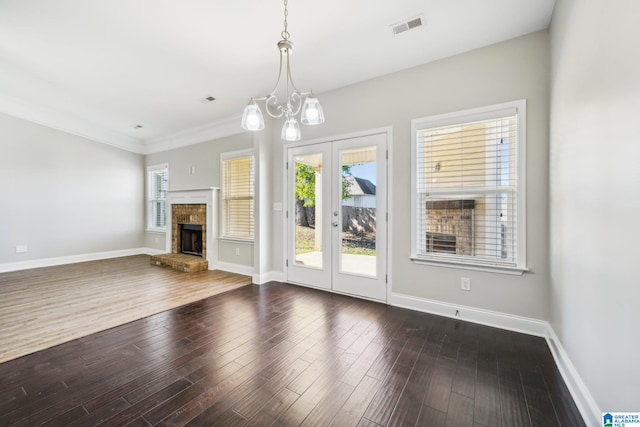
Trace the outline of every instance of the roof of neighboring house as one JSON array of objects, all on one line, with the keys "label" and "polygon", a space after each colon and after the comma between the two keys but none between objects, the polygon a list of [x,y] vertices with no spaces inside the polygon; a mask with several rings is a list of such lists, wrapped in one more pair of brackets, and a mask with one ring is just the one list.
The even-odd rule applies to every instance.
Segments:
[{"label": "roof of neighboring house", "polygon": [[344,178],[350,183],[349,192],[350,196],[372,195],[376,195],[376,186],[369,180],[352,176],[348,176]]}]

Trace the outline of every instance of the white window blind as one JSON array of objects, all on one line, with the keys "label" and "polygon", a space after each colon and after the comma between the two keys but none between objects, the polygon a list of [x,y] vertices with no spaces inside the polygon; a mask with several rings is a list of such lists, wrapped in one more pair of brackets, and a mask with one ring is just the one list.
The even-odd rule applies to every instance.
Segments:
[{"label": "white window blind", "polygon": [[505,109],[503,104],[498,108],[484,108],[482,113],[451,115],[439,120],[426,120],[414,124],[416,142],[415,151],[414,256],[426,260],[515,268],[524,268],[522,213],[523,198],[519,170],[520,141],[518,109],[514,106]]},{"label": "white window blind", "polygon": [[147,173],[148,189],[147,196],[148,204],[147,209],[148,213],[147,228],[153,230],[153,229],[162,230],[166,229],[166,203],[168,188],[168,166],[164,164],[162,165],[151,166],[147,168]]},{"label": "white window blind", "polygon": [[254,155],[249,155],[222,159],[222,187],[223,206],[222,221],[223,225],[222,233],[223,237],[245,239],[254,239],[254,194],[255,190],[254,159]]}]

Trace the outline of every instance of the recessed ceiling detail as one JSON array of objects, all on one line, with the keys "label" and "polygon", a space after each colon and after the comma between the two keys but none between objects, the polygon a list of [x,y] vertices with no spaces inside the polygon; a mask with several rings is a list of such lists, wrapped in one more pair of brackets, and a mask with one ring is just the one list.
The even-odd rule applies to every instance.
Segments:
[{"label": "recessed ceiling detail", "polygon": [[[241,132],[240,113],[250,97],[266,93],[273,88],[277,64],[273,49],[274,35],[282,16],[273,3],[259,0],[185,2],[148,0],[124,1],[48,0],[0,1],[0,112],[118,147],[145,154],[201,142]],[[289,0],[289,19],[297,44],[293,60],[295,84],[322,97],[327,92],[548,28],[556,0],[463,0],[449,1],[403,0],[372,2],[366,0],[309,2]]]}]

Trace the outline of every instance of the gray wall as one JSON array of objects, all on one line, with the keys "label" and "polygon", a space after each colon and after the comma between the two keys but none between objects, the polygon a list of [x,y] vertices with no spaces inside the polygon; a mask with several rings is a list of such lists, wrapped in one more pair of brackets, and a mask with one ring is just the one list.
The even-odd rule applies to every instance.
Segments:
[{"label": "gray wall", "polygon": [[[253,135],[249,133],[242,133],[228,137],[175,149],[147,155],[145,160],[146,166],[167,163],[169,171],[169,190],[198,189],[212,187],[220,187],[220,154],[240,150],[254,148]],[[247,266],[253,266],[254,254],[253,244],[225,241],[220,240],[218,245],[219,249],[219,261]],[[146,247],[159,250],[165,250],[164,233],[146,232]],[[195,167],[195,173],[189,174],[189,167]],[[240,250],[240,255],[236,255],[236,249]]]},{"label": "gray wall", "polygon": [[[393,292],[407,295],[540,319],[548,319],[549,294],[548,227],[548,99],[549,88],[547,32],[543,31],[326,93],[320,95],[327,121],[320,127],[303,127],[303,138],[310,140],[388,126],[393,127],[391,208],[392,232],[391,236]],[[409,260],[411,239],[410,210],[411,119],[515,100],[527,98],[527,223],[527,262],[531,272],[519,277],[509,275],[418,265]],[[282,271],[282,214],[274,211],[273,222],[272,269]],[[282,143],[273,157],[273,202],[283,202]],[[471,277],[471,292],[460,291],[461,276]],[[280,124],[271,125],[273,138],[278,138]]]},{"label": "gray wall", "polygon": [[[144,209],[143,181],[143,156],[118,149],[77,136],[0,113],[0,264],[143,247]],[[15,245],[28,245],[28,252],[15,254]]]},{"label": "gray wall", "polygon": [[638,218],[640,210],[640,146],[637,124],[640,113],[640,28],[637,23],[640,12],[640,3],[634,0],[622,0],[611,2],[585,2],[577,0],[560,0],[556,6],[551,29],[551,71],[550,184],[551,208],[551,323],[575,367],[603,411],[638,411],[640,391],[640,309],[640,281],[636,275],[640,229]]},{"label": "gray wall", "polygon": [[[575,367],[603,411],[636,411],[640,384],[640,368],[636,360],[640,350],[639,282],[634,273],[640,229],[637,218],[640,207],[640,148],[634,124],[640,114],[640,62],[638,52],[640,4],[633,0],[610,2],[581,2],[577,0],[558,0],[550,34],[544,31],[322,94],[327,122],[319,128],[303,127],[304,139],[311,140],[389,126],[393,129],[391,176],[391,263],[393,289],[396,293],[540,319],[549,319]],[[143,157],[0,113],[0,264],[139,247],[164,249],[164,238],[145,231],[145,166],[168,162],[171,190],[219,187],[219,155],[226,152],[255,147],[258,155],[258,211],[262,221],[256,226],[260,245],[241,245],[241,256],[236,256],[234,242],[219,244],[222,261],[255,266],[259,274],[283,271],[283,215],[272,208],[274,202],[283,202],[283,145],[279,139],[280,121],[268,122],[268,129],[257,135],[246,133]],[[531,271],[520,277],[419,265],[410,262],[410,207],[411,119],[527,98],[527,263]],[[461,276],[471,277],[472,292],[460,292],[459,285]],[[28,253],[15,254],[15,245],[28,244]],[[196,174],[188,174],[188,167],[196,167]]]}]

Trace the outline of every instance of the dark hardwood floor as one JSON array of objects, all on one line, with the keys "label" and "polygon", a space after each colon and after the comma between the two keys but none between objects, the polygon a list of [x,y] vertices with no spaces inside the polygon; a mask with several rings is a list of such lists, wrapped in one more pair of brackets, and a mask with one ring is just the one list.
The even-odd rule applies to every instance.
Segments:
[{"label": "dark hardwood floor", "polygon": [[281,283],[272,283],[260,286],[251,285],[0,364],[0,425],[42,425],[61,426],[238,425],[317,426],[452,426],[456,427],[579,426],[585,425],[555,365],[544,339]]}]

